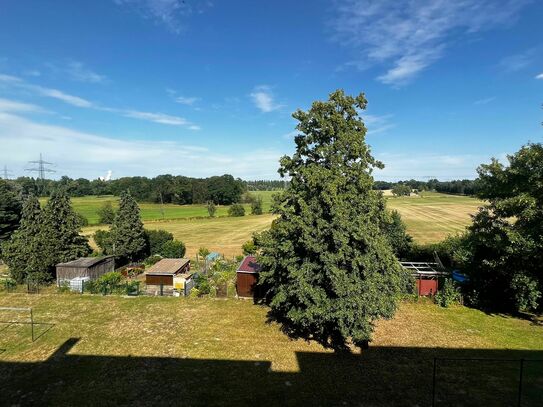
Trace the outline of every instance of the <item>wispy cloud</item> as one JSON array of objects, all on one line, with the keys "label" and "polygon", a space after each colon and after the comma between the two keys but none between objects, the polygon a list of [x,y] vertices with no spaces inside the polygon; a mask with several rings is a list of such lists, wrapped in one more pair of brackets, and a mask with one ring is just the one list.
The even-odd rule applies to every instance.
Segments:
[{"label": "wispy cloud", "polygon": [[391,114],[381,115],[373,115],[365,113],[362,113],[362,118],[368,131],[367,133],[369,136],[385,132],[394,127],[396,125],[390,122]]},{"label": "wispy cloud", "polygon": [[216,152],[216,148],[211,151],[204,147],[192,145],[185,140],[173,141],[155,140],[122,140],[110,137],[83,132],[67,127],[38,123],[15,114],[0,112],[0,162],[10,166],[14,172],[30,159],[38,152],[43,152],[50,161],[58,164],[56,176],[67,175],[74,177],[96,178],[111,169],[116,177],[137,175],[152,176],[167,173],[191,176],[207,176],[228,173],[248,179],[269,179],[278,177],[276,172],[278,160],[283,153],[272,149],[252,149],[244,155],[235,155]]},{"label": "wispy cloud", "polygon": [[535,78],[538,79],[542,79],[543,81],[543,72],[537,75],[536,76]]},{"label": "wispy cloud", "polygon": [[495,97],[487,97],[489,98],[485,98],[477,100],[472,103],[475,105],[485,105],[492,102],[497,98]]},{"label": "wispy cloud", "polygon": [[532,48],[519,53],[507,56],[501,59],[498,64],[499,68],[507,73],[517,72],[522,70],[526,68],[532,64],[534,60],[537,55],[537,48]]},{"label": "wispy cloud", "polygon": [[83,63],[76,61],[70,61],[67,66],[66,70],[72,79],[78,81],[82,82],[97,83],[102,83],[106,81],[106,76],[97,73],[93,71],[86,67]]},{"label": "wispy cloud", "polygon": [[0,83],[19,88],[32,92],[40,96],[56,99],[73,106],[118,114],[127,117],[162,124],[186,127],[191,130],[199,130],[200,127],[182,117],[156,112],[147,112],[134,109],[127,109],[104,106],[90,101],[81,97],[69,94],[59,90],[31,84],[17,77],[8,75],[0,74]]},{"label": "wispy cloud", "polygon": [[0,98],[0,112],[11,112],[18,113],[16,112],[25,113],[44,112],[44,109],[38,106],[31,104],[16,101],[5,99]]},{"label": "wispy cloud", "polygon": [[256,107],[263,112],[267,113],[279,109],[284,106],[275,102],[273,94],[270,87],[266,85],[260,85],[255,87],[250,95]]},{"label": "wispy cloud", "polygon": [[201,1],[171,0],[113,0],[116,5],[129,7],[132,10],[134,10],[144,18],[165,26],[171,31],[177,34],[184,30],[183,19],[192,14],[197,13],[201,13],[212,6],[212,1]]},{"label": "wispy cloud", "polygon": [[521,8],[528,4],[530,0],[506,0],[499,2],[492,0],[464,0],[460,1],[440,0],[382,0],[377,2],[370,0],[342,0],[337,2],[337,12],[332,24],[335,40],[351,48],[357,56],[346,65],[364,69],[377,64],[390,65],[385,72],[376,78],[383,83],[397,85],[405,84],[423,70],[442,57],[454,34],[469,35],[498,26],[510,24],[514,22]]},{"label": "wispy cloud", "polygon": [[198,101],[201,99],[197,97],[178,96],[174,98],[175,102],[180,104],[192,106],[193,105]]}]

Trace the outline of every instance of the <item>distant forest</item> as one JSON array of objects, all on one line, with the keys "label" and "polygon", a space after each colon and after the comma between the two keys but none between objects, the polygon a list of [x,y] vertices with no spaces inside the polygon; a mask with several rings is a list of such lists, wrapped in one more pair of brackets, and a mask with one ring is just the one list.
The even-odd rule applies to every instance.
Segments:
[{"label": "distant forest", "polygon": [[[227,174],[220,176],[214,176],[206,178],[192,178],[183,176],[161,175],[153,178],[141,177],[125,177],[108,181],[103,181],[98,179],[90,180],[82,178],[74,179],[64,176],[58,180],[43,180],[27,177],[20,177],[13,181],[20,187],[23,194],[31,194],[39,196],[49,196],[53,190],[59,187],[65,188],[70,196],[75,197],[90,195],[112,195],[119,196],[121,192],[129,189],[132,195],[140,202],[146,202],[184,204],[197,204],[212,201],[216,204],[227,205],[241,200],[243,194],[248,191],[269,191],[285,189],[288,185],[288,181],[282,180],[260,180],[246,181]],[[397,184],[407,185],[412,189],[421,191],[428,190],[451,194],[472,195],[477,193],[478,180],[464,180],[442,181],[435,179],[427,181],[412,180],[396,182],[375,181],[373,189],[380,190],[392,189]]]}]

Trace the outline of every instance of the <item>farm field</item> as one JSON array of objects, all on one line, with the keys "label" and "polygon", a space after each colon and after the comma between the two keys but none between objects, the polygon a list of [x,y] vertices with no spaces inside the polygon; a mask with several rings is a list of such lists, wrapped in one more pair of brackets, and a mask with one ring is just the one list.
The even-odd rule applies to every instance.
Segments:
[{"label": "farm field", "polygon": [[[251,238],[252,232],[259,232],[268,228],[274,217],[268,213],[257,216],[248,215],[243,217],[233,218],[227,217],[227,207],[220,207],[218,211],[219,216],[213,219],[207,217],[207,211],[204,205],[164,205],[165,220],[161,219],[160,204],[140,204],[142,216],[146,228],[167,230],[174,234],[175,238],[182,240],[187,245],[187,255],[194,257],[199,248],[203,246],[228,256],[241,254],[241,245]],[[426,192],[423,197],[416,196],[396,198],[387,196],[387,204],[389,208],[398,210],[407,226],[408,231],[418,243],[431,243],[440,241],[450,234],[461,232],[470,222],[470,214],[475,213],[481,201],[468,197]],[[103,198],[85,197],[72,199],[75,209],[92,220],[91,212],[97,210],[104,200],[113,199],[113,197]],[[269,191],[254,192],[262,197],[265,213],[269,210],[273,192]],[[107,228],[107,226],[91,226],[83,229],[84,235],[91,236],[99,228]],[[246,205],[248,214],[250,205]]]},{"label": "farm field", "polygon": [[[79,405],[229,405],[277,405],[430,405],[433,357],[473,357],[515,359],[522,357],[543,359],[542,327],[529,321],[485,313],[464,307],[440,308],[428,301],[403,302],[394,320],[378,322],[374,341],[369,350],[349,355],[334,354],[313,343],[288,339],[275,323],[266,323],[266,308],[242,300],[190,299],[148,297],[124,298],[116,296],[0,294],[0,306],[33,307],[36,321],[49,324],[37,326],[36,334],[41,336],[32,344],[28,326],[12,325],[0,331],[0,393],[5,404],[66,406]],[[518,363],[500,361],[498,365],[440,365],[438,375],[437,400],[459,398],[459,405],[514,405],[518,386]],[[523,406],[540,406],[543,382],[543,365],[526,362]]]}]

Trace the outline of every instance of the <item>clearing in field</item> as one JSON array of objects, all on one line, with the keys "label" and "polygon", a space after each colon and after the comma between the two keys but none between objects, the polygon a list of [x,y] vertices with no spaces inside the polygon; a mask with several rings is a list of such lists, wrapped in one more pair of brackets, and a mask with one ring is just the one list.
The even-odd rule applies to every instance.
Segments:
[{"label": "clearing in field", "polygon": [[[149,297],[127,298],[108,296],[0,294],[0,306],[33,307],[36,320],[48,320],[55,327],[34,342],[27,340],[10,341],[0,335],[0,348],[6,349],[0,356],[0,393],[7,404],[76,405],[141,405],[177,403],[185,405],[331,405],[431,405],[433,357],[475,357],[509,359],[543,359],[542,327],[526,321],[502,316],[493,316],[460,306],[444,309],[425,301],[416,303],[404,302],[394,320],[378,322],[374,343],[363,354],[340,355],[331,353],[314,343],[288,339],[275,324],[266,323],[266,308],[245,301],[233,300],[158,298]],[[515,405],[518,386],[518,362],[501,361],[484,364],[441,364],[438,373],[437,399],[457,400],[463,405]],[[537,405],[543,392],[543,365],[526,362],[523,406]]]}]

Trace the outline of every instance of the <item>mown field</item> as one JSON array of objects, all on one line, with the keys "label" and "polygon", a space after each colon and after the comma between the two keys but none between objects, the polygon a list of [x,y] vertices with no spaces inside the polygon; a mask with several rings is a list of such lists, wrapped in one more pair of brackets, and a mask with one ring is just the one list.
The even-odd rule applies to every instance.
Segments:
[{"label": "mown field", "polygon": [[[290,339],[282,333],[276,323],[266,323],[266,308],[242,300],[188,299],[147,297],[129,298],[106,296],[0,294],[0,306],[33,307],[39,338],[32,344],[28,326],[2,324],[0,328],[0,390],[2,405],[202,405],[242,406],[249,405],[420,405],[431,405],[433,357],[534,358],[543,359],[543,327],[524,320],[486,313],[458,306],[446,310],[426,301],[403,302],[394,320],[379,322],[369,351],[347,355],[334,354],[313,343]],[[496,362],[470,365],[465,362],[439,364],[437,393],[438,405],[515,405],[518,386],[518,362]],[[543,392],[543,364],[525,362],[523,406],[538,406]]]},{"label": "mown field", "polygon": [[[259,232],[268,228],[274,217],[268,213],[273,192],[269,191],[254,192],[262,198],[265,214],[258,216],[247,215],[243,217],[235,218],[227,217],[227,207],[219,207],[216,218],[208,218],[205,205],[164,205],[164,219],[162,219],[161,205],[145,203],[140,204],[142,217],[147,228],[154,229],[164,229],[173,233],[176,238],[186,243],[188,256],[194,257],[200,247],[205,247],[228,256],[234,256],[241,253],[241,245],[251,238],[252,232]],[[481,202],[474,198],[427,192],[423,197],[416,196],[395,198],[387,195],[388,207],[399,211],[410,233],[418,243],[427,243],[438,242],[450,234],[461,232],[470,222],[470,214],[475,213]],[[73,199],[74,208],[88,218],[91,223],[96,222],[98,218],[96,212],[103,202],[109,200],[116,203],[116,197],[85,197]],[[108,227],[94,225],[84,228],[83,233],[89,237],[98,229]],[[247,214],[251,213],[249,205],[245,205]]]}]

